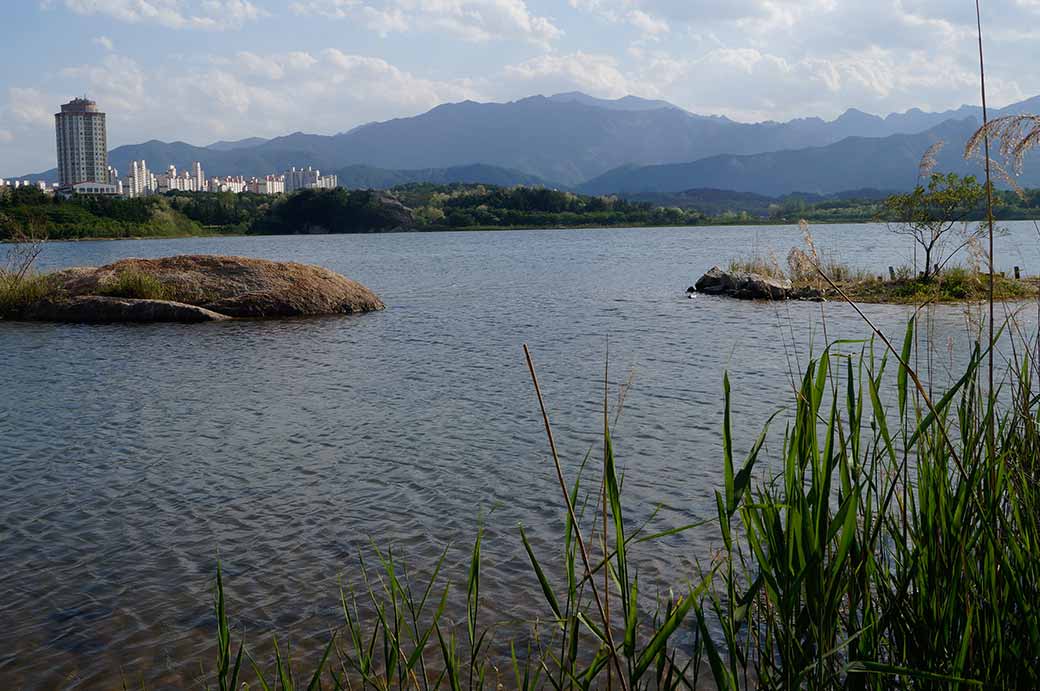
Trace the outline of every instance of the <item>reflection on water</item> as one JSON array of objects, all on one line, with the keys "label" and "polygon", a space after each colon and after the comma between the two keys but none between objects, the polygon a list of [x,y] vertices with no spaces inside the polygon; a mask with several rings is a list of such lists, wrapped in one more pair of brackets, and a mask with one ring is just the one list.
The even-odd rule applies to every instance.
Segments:
[{"label": "reflection on water", "polygon": [[[217,558],[224,566],[236,622],[254,640],[272,630],[303,644],[337,624],[338,583],[356,579],[356,562],[371,540],[391,545],[417,567],[428,567],[447,545],[452,571],[462,570],[479,515],[488,527],[483,590],[496,616],[521,619],[544,613],[517,538],[516,524],[524,523],[537,549],[551,555],[562,522],[540,424],[520,345],[530,343],[569,472],[595,442],[608,338],[613,387],[634,376],[616,440],[634,523],[664,503],[654,525],[662,530],[711,515],[720,469],[721,372],[731,371],[738,437],[747,446],[762,420],[789,398],[789,363],[800,363],[827,338],[864,337],[865,328],[842,305],[742,303],[682,293],[709,266],[754,251],[782,256],[801,239],[797,227],[416,234],[63,243],[47,247],[44,266],[96,265],[124,257],[209,252],[319,263],[367,284],[388,303],[386,312],[355,317],[196,325],[100,326],[0,323],[0,688],[110,688],[142,674],[153,686],[190,686],[211,652],[210,592]],[[876,269],[904,262],[907,250],[877,225],[814,228],[817,244],[842,260]],[[677,536],[643,554],[642,579],[661,585],[683,580],[694,560],[706,558],[710,533]],[[928,315],[943,349],[935,369],[967,357],[965,310],[946,306]],[[1040,258],[1032,225],[1014,225],[999,245],[1003,264],[1038,270]],[[907,308],[875,305],[867,313],[892,334],[900,335]]]}]

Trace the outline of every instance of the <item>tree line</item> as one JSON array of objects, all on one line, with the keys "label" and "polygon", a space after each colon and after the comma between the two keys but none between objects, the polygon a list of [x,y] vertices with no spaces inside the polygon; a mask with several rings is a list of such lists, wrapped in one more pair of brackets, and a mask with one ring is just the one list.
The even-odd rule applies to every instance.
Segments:
[{"label": "tree line", "polygon": [[[34,187],[0,188],[0,239],[16,237],[30,229],[54,239],[191,235],[223,233],[262,234],[381,232],[397,230],[425,230],[544,227],[621,227],[777,223],[794,223],[801,219],[817,222],[899,221],[899,210],[882,198],[818,199],[791,197],[764,204],[734,196],[750,208],[725,208],[725,198],[703,208],[672,205],[608,196],[591,196],[540,187],[498,187],[493,185],[412,183],[387,190],[307,190],[280,195],[180,192],[130,199],[90,196],[67,199],[47,194]],[[995,212],[1001,220],[1036,217],[1040,212],[1040,189],[1021,192],[995,191]],[[958,217],[964,220],[979,220],[983,211],[975,204]]]}]

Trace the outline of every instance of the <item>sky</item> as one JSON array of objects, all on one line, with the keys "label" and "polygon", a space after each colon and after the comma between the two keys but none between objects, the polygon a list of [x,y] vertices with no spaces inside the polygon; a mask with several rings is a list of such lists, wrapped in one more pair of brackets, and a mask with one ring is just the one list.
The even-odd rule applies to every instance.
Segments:
[{"label": "sky", "polygon": [[[908,109],[943,110],[979,101],[974,5],[971,0],[5,0],[0,19],[0,177],[41,171],[55,166],[53,113],[73,96],[88,95],[107,113],[110,147],[156,139],[206,145],[216,140],[274,136],[299,131],[332,135],[367,122],[416,115],[444,102],[508,100],[573,90],[613,99],[627,94],[664,99],[696,113],[753,121],[814,116],[834,118],[850,106],[879,115]],[[1040,0],[983,1],[990,101],[998,107],[1039,94]]]}]

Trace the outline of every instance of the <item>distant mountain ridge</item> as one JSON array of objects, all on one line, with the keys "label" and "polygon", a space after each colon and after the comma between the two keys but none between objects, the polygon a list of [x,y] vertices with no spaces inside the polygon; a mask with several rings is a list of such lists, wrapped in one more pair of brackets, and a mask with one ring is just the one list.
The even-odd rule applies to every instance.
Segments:
[{"label": "distant mountain ridge", "polygon": [[252,137],[235,141],[218,141],[209,145],[205,148],[217,151],[229,151],[237,149],[247,148],[260,145],[267,142],[267,139],[259,137]]},{"label": "distant mountain ridge", "polygon": [[335,171],[340,185],[354,189],[365,189],[384,190],[400,185],[416,183],[451,184],[483,184],[507,187],[519,185],[556,188],[560,186],[537,177],[513,170],[481,164],[444,168],[409,170],[392,170],[363,165],[350,166]]},{"label": "distant mountain ridge", "polygon": [[589,106],[622,111],[642,111],[662,109],[673,109],[688,112],[681,108],[664,100],[651,100],[629,95],[616,99],[604,99],[591,96],[579,91],[561,93],[548,97],[548,100],[560,103],[577,103]]},{"label": "distant mountain ridge", "polygon": [[650,193],[627,195],[630,200],[650,203],[656,206],[694,209],[706,215],[715,216],[728,212],[745,211],[752,215],[765,216],[777,205],[793,200],[797,200],[810,204],[831,200],[850,200],[873,201],[885,199],[894,192],[875,189],[865,189],[849,190],[827,195],[804,193],[795,193],[778,196],[772,196],[712,188],[694,188],[672,193]]},{"label": "distant mountain ridge", "polygon": [[[914,187],[921,155],[938,140],[947,143],[937,156],[937,170],[982,178],[983,170],[980,161],[963,158],[964,144],[979,124],[971,117],[961,120],[950,120],[919,134],[899,134],[880,138],[850,137],[826,146],[748,155],[720,155],[687,163],[646,166],[623,166],[578,186],[577,191],[586,194],[617,194],[628,196],[655,194],[672,194],[693,188],[714,188],[772,196],[802,193],[829,195],[849,190],[865,188],[901,190]],[[1018,183],[1027,187],[1040,187],[1040,167],[1027,165]]]},{"label": "distant mountain ridge", "polygon": [[[799,174],[805,193],[833,187],[829,156],[812,152],[850,139],[871,140],[841,147],[869,159],[870,147],[877,145],[904,164],[914,158],[913,166],[897,173],[894,165],[882,164],[872,173],[852,164],[858,176],[844,175],[849,188],[903,189],[912,182],[922,138],[913,138],[952,122],[978,121],[981,112],[974,105],[940,113],[926,113],[918,109],[881,117],[850,109],[832,121],[813,117],[781,122],[739,123],[723,117],[691,113],[665,101],[636,98],[599,99],[578,91],[548,96],[534,96],[507,103],[460,102],[440,105],[421,115],[365,124],[338,135],[295,133],[266,140],[258,138],[217,142],[205,147],[157,141],[119,147],[110,152],[110,162],[125,175],[131,160],[144,160],[157,171],[171,164],[182,170],[199,160],[209,175],[261,175],[281,172],[291,166],[313,166],[325,172],[346,171],[342,178],[386,186],[391,180],[442,181],[459,175],[468,181],[495,184],[529,184],[521,180],[536,180],[559,187],[614,192],[658,186],[673,191],[701,185],[721,187],[724,179],[744,190],[764,194],[784,193],[786,171],[764,165],[769,160],[800,161],[822,166]],[[1040,96],[994,111],[994,115],[1040,111]],[[656,182],[634,183],[631,176],[650,174]],[[55,180],[56,170],[30,178]],[[686,173],[696,178],[697,185],[680,180]],[[964,141],[949,140],[950,148],[957,149]],[[681,176],[665,183],[669,174]]]}]

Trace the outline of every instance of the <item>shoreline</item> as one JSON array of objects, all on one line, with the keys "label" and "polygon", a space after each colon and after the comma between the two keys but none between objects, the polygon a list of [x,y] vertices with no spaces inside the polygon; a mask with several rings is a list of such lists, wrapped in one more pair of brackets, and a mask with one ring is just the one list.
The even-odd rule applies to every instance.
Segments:
[{"label": "shoreline", "polygon": [[[590,224],[559,226],[533,225],[507,226],[475,226],[455,227],[443,226],[400,228],[370,231],[315,233],[254,233],[232,231],[224,232],[220,231],[197,233],[115,236],[95,236],[51,238],[46,242],[116,241],[123,240],[152,240],[223,237],[280,237],[334,235],[362,235],[416,233],[481,232],[532,230],[561,231],[580,230],[645,229],[737,227],[779,227],[798,226],[799,220],[783,221],[767,219],[739,220],[710,222],[691,224],[634,224],[612,225]],[[874,220],[818,220],[804,219],[811,224],[818,226],[843,225],[867,225],[885,222]],[[1040,223],[1039,219],[996,219],[994,223],[1023,222]],[[0,239],[0,244],[19,244],[8,238]]]}]

